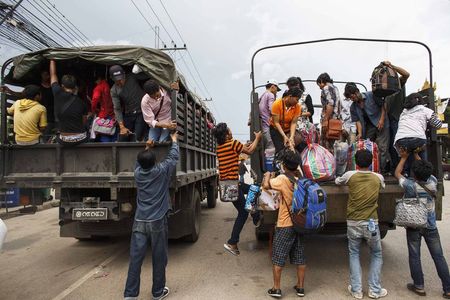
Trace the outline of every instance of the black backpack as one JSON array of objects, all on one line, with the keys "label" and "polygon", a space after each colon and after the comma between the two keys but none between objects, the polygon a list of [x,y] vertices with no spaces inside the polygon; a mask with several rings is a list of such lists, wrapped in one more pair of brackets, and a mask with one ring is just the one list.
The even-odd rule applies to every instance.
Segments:
[{"label": "black backpack", "polygon": [[390,67],[386,65],[382,62],[374,69],[371,77],[372,89],[373,94],[377,97],[386,97],[395,94],[401,90],[401,86],[399,78],[397,72]]}]

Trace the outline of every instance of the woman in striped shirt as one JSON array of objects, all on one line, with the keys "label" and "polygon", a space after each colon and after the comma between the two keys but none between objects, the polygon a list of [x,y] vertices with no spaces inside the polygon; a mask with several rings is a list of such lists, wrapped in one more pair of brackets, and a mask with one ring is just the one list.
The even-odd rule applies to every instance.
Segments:
[{"label": "woman in striped shirt", "polygon": [[[228,180],[239,180],[239,156],[241,153],[252,154],[255,150],[262,136],[260,131],[255,133],[255,140],[249,145],[243,145],[240,141],[233,139],[232,133],[226,123],[219,123],[214,130],[214,135],[217,141],[217,156],[219,164],[219,178],[221,181]],[[239,183],[239,195],[238,200],[233,202],[233,204],[238,212],[233,228],[230,239],[224,245],[225,249],[234,255],[239,255],[240,253],[237,246],[240,233],[248,217],[248,213],[245,209],[245,194],[247,194],[250,186],[244,183]],[[255,226],[259,220],[259,214],[252,215]]]}]

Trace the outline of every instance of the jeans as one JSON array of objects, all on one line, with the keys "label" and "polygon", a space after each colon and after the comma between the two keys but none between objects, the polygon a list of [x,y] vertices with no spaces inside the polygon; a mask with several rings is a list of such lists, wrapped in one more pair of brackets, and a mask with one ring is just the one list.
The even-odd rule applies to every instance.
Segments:
[{"label": "jeans", "polygon": [[366,128],[366,139],[369,139],[377,144],[379,150],[380,160],[380,171],[383,172],[390,171],[386,169],[388,162],[390,162],[389,145],[389,127],[384,127],[380,132],[377,127],[373,126],[374,125],[367,121]]},{"label": "jeans", "polygon": [[[237,201],[232,202],[238,213],[237,217],[234,223],[232,231],[231,236],[227,243],[231,245],[235,245],[238,244],[240,234],[247,220],[249,212],[245,209],[245,205],[246,199],[245,194],[248,194],[249,189],[250,185],[243,183],[239,183],[239,195]],[[253,216],[256,217],[256,214]]]},{"label": "jeans", "polygon": [[143,117],[142,112],[136,112],[138,113],[130,114],[124,114],[123,117],[124,126],[131,131],[134,135],[126,136],[119,136],[119,141],[143,141],[148,129],[148,126]]},{"label": "jeans", "polygon": [[368,280],[369,290],[378,295],[381,291],[381,281],[380,277],[382,265],[383,264],[381,242],[380,234],[378,225],[376,225],[376,235],[372,236],[372,233],[368,231],[367,221],[361,224],[363,225],[352,226],[348,225],[347,231],[349,255],[350,275],[350,281],[353,292],[362,292],[362,286],[360,258],[360,247],[362,240],[366,240],[370,249],[371,260]]},{"label": "jeans", "polygon": [[[284,141],[282,136],[276,128],[271,126],[270,129],[270,135],[275,148],[275,152],[277,153],[286,148],[285,144],[284,146]],[[295,148],[299,153],[302,150],[301,141],[299,144],[295,146]],[[290,134],[291,133],[287,133],[286,134],[289,138]]]},{"label": "jeans", "polygon": [[170,131],[168,129],[164,128],[159,128],[150,128],[149,131],[149,137],[148,135],[149,140],[152,140],[156,142],[163,142],[168,141],[169,135],[170,135]]},{"label": "jeans", "polygon": [[[417,148],[421,147],[427,143],[427,139],[413,138],[402,138],[404,139],[400,139],[396,142],[395,147],[400,147],[405,148],[408,152],[412,152]],[[409,176],[411,176],[411,167],[415,159],[413,153],[411,153],[408,157],[404,167],[405,173]],[[419,156],[420,156],[422,160],[427,160],[427,154],[426,150],[419,152]]]},{"label": "jeans", "polygon": [[264,128],[262,129],[263,137],[263,141],[264,149],[270,149],[275,148],[273,141],[271,136],[269,126],[268,128]]},{"label": "jeans", "polygon": [[138,297],[140,289],[140,278],[141,268],[146,252],[148,244],[151,244],[152,252],[152,260],[153,280],[152,293],[153,297],[160,297],[163,293],[166,282],[165,270],[168,262],[168,227],[167,216],[164,216],[162,219],[149,222],[136,221],[134,222],[130,248],[130,260],[126,285],[124,293],[124,297]]},{"label": "jeans", "polygon": [[438,274],[442,283],[444,293],[450,293],[450,277],[449,270],[441,245],[438,229],[418,229],[406,228],[410,271],[415,287],[420,289],[424,289],[424,278],[421,263],[421,241],[423,236],[426,243],[435,265]]}]

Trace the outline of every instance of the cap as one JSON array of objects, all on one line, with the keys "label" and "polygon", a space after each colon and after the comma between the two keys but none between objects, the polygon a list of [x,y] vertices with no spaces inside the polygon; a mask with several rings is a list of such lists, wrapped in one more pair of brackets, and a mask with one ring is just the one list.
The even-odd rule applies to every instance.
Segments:
[{"label": "cap", "polygon": [[267,84],[271,84],[277,86],[277,91],[281,91],[281,88],[280,90],[279,85],[277,81],[272,79],[273,80],[269,80],[268,79]]},{"label": "cap", "polygon": [[112,65],[109,70],[110,76],[113,81],[121,80],[125,78],[125,72],[121,66],[119,65]]}]

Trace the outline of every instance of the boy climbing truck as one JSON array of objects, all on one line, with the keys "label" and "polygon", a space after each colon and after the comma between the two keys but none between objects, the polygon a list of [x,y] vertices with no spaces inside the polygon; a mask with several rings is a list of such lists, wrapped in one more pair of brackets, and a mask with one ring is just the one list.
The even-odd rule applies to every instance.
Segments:
[{"label": "boy climbing truck", "polygon": [[[121,65],[125,74],[136,79],[136,88],[151,78],[168,92],[168,96],[157,100],[171,101],[171,119],[176,122],[180,158],[169,185],[170,200],[169,225],[169,238],[175,239],[182,238],[195,243],[200,233],[200,220],[201,200],[206,199],[208,208],[215,208],[217,196],[216,144],[207,122],[214,123],[213,117],[201,100],[189,90],[183,78],[177,71],[171,58],[162,51],[142,47],[124,46],[97,46],[95,47],[46,49],[9,59],[3,64],[1,72],[2,85],[22,87],[37,80],[42,69],[48,70],[50,60],[54,60],[60,77],[68,73],[75,78],[77,83],[75,90],[79,98],[89,103],[99,73],[107,79],[109,86],[113,85],[109,68],[114,65]],[[85,122],[91,141],[75,146],[65,146],[53,142],[24,147],[14,143],[10,121],[6,116],[6,109],[12,103],[5,92],[1,96],[1,131],[0,160],[1,164],[0,189],[18,188],[28,190],[33,197],[35,190],[43,188],[55,188],[55,198],[60,200],[59,214],[60,236],[88,239],[104,236],[130,235],[136,208],[136,186],[134,176],[137,155],[144,147],[144,142],[93,142],[92,135],[96,133],[95,126],[90,126],[93,122]],[[171,142],[156,142],[152,149],[158,162],[166,158]],[[99,124],[97,116],[96,126],[105,126],[99,132],[117,136],[120,130],[106,127],[112,124],[118,125],[116,119],[104,118]],[[141,105],[136,105],[136,112],[124,111],[124,117],[130,117],[139,112]],[[119,92],[121,96],[127,86],[127,82]],[[144,137],[148,136],[147,126]],[[128,135],[135,134],[129,129]],[[142,99],[133,99],[140,103]],[[64,109],[71,109],[69,104]]]},{"label": "boy climbing truck", "polygon": [[[294,46],[342,41],[351,42],[390,43],[403,43],[423,46],[427,49],[429,56],[429,75],[432,79],[432,56],[431,51],[428,46],[420,42],[415,41],[347,38],[333,38],[327,39],[268,46],[258,50],[253,54],[251,62],[251,77],[252,81],[251,104],[251,118],[250,135],[254,132],[261,130],[261,125],[258,102],[259,96],[257,90],[260,86],[256,86],[255,81],[255,58],[257,54],[265,50]],[[322,232],[333,234],[341,234],[346,232],[347,228],[346,218],[347,210],[348,188],[345,186],[337,186],[333,180],[318,182],[327,195],[327,221]],[[380,193],[378,205],[378,210],[380,234],[381,238],[385,238],[388,230],[396,229],[394,223],[396,199],[403,197],[403,191],[396,180],[393,176],[385,176],[385,181],[386,187]],[[437,139],[436,130],[430,129],[427,135],[427,147],[428,157],[434,168],[434,175],[438,180],[438,184],[436,200],[436,216],[437,220],[441,220],[442,216],[442,198],[444,193],[442,164],[441,157],[441,147]],[[261,183],[263,179],[263,175],[267,168],[265,160],[265,149],[261,145],[251,156],[251,171],[256,182]],[[263,211],[263,216],[262,225],[256,228],[256,235],[258,239],[267,239],[272,231],[277,219],[277,211]],[[430,88],[421,92],[424,100],[430,109],[435,110],[434,95],[434,90]],[[367,91],[364,85],[358,84],[364,88]],[[302,80],[306,82],[310,80]]]}]

